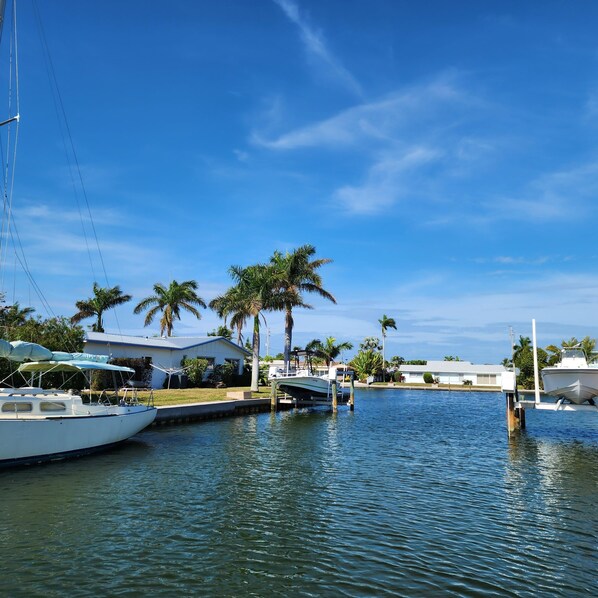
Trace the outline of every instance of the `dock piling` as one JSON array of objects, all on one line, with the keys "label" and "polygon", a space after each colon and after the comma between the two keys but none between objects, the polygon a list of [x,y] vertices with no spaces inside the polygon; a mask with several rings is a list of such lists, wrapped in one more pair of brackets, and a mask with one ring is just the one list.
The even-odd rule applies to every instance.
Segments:
[{"label": "dock piling", "polygon": [[276,412],[277,410],[277,395],[278,391],[277,386],[277,382],[276,380],[272,380],[271,384],[270,403],[271,407],[271,411]]},{"label": "dock piling", "polygon": [[354,377],[352,374],[350,377],[350,388],[349,401],[349,405],[350,411],[354,411],[354,396],[355,392],[354,385]]},{"label": "dock piling", "polygon": [[338,406],[337,384],[336,378],[331,381],[332,402],[332,406],[333,412],[337,412]]}]

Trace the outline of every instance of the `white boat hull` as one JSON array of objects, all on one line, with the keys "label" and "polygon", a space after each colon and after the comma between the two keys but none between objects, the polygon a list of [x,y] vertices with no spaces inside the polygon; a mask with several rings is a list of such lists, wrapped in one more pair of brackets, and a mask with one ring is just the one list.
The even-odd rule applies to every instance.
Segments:
[{"label": "white boat hull", "polygon": [[101,449],[126,440],[152,423],[156,416],[157,411],[154,407],[136,406],[114,406],[104,408],[104,414],[74,416],[70,415],[55,417],[31,417],[21,416],[13,418],[0,419],[0,466],[42,462],[74,456]]},{"label": "white boat hull", "polygon": [[305,396],[324,397],[329,396],[331,391],[331,380],[316,376],[287,376],[280,379],[278,384],[281,389],[292,396],[296,396],[305,397]]},{"label": "white boat hull", "polygon": [[561,398],[565,398],[576,404],[580,404],[598,396],[598,368],[584,368],[586,369],[574,368],[551,367],[544,368],[541,372],[545,392],[550,395]]}]

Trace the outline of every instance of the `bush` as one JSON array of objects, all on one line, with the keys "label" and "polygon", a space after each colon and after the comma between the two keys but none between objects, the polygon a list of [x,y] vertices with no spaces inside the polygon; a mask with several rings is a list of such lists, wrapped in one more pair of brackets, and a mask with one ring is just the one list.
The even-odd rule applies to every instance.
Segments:
[{"label": "bush", "polygon": [[190,386],[195,387],[202,386],[203,378],[208,366],[208,362],[206,359],[198,358],[188,358],[184,357],[181,361],[181,366],[186,368],[186,376]]},{"label": "bush", "polygon": [[463,385],[466,386],[472,386],[472,380],[466,379],[464,380],[463,381]]},{"label": "bush", "polygon": [[427,384],[433,384],[434,382],[434,378],[431,373],[427,372],[425,372],[423,376],[424,382]]},{"label": "bush", "polygon": [[398,383],[404,382],[405,378],[403,374],[399,371],[395,371],[393,374],[393,380]]}]

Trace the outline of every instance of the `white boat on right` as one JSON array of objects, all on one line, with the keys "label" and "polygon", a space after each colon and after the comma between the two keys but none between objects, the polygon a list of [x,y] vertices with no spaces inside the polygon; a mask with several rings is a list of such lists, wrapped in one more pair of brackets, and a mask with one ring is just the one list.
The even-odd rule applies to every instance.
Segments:
[{"label": "white boat on right", "polygon": [[545,393],[559,398],[564,398],[576,404],[581,404],[587,401],[593,403],[593,398],[598,396],[598,365],[588,363],[584,351],[578,348],[563,349],[560,363],[554,366],[544,368],[541,372]]}]

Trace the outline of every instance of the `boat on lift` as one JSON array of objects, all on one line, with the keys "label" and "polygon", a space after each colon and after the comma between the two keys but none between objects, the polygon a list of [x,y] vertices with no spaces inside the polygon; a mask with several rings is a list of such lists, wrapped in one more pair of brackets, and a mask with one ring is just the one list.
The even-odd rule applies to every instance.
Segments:
[{"label": "boat on lift", "polygon": [[[0,467],[32,464],[74,457],[108,448],[128,439],[152,423],[158,410],[151,404],[140,404],[134,395],[127,400],[123,398],[116,405],[106,401],[84,402],[82,397],[72,391],[56,390],[44,390],[40,387],[29,386],[22,388],[0,388]],[[109,357],[77,353],[52,352],[37,344],[18,341],[10,343],[0,339],[0,355],[14,361],[23,361],[17,371],[41,379],[44,374],[53,372],[82,373],[89,378],[92,371],[106,371],[133,374],[133,369],[107,363]]]},{"label": "boat on lift", "polygon": [[561,362],[554,366],[543,368],[541,372],[545,393],[562,399],[567,399],[573,403],[580,404],[587,402],[593,403],[593,399],[598,396],[598,365],[588,363],[585,353],[580,347],[562,349]]},{"label": "boat on lift", "polygon": [[[290,353],[295,357],[295,366],[287,371],[270,365],[268,377],[269,381],[276,380],[279,389],[297,399],[323,398],[332,399],[332,382],[337,380],[339,375],[348,368],[343,364],[334,364],[329,367],[327,372],[323,374],[317,374],[312,362],[313,352],[309,351],[294,351]],[[343,396],[343,390],[340,383],[337,387],[338,396]]]}]

